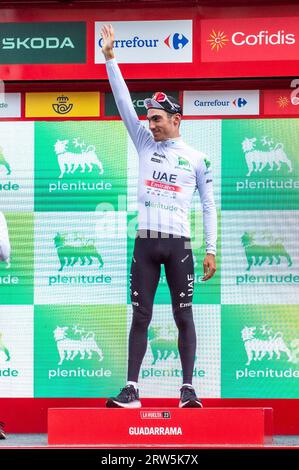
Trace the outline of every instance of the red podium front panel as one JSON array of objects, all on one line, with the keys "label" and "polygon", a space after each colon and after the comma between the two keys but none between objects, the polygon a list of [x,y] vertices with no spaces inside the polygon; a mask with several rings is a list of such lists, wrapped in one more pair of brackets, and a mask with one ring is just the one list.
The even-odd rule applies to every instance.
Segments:
[{"label": "red podium front panel", "polygon": [[124,409],[110,408],[54,408],[48,410],[48,443],[52,445],[132,445],[174,445],[178,446],[191,445],[223,445],[227,444],[246,445],[261,445],[272,442],[272,409],[268,408],[205,408],[201,409],[157,408]]}]

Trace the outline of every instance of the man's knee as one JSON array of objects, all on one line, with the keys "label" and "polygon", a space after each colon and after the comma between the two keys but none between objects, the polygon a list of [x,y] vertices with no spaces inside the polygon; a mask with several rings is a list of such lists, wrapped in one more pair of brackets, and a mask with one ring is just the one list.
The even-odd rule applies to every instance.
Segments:
[{"label": "man's knee", "polygon": [[152,316],[152,312],[149,310],[141,306],[134,306],[133,309],[133,313],[132,326],[137,327],[148,328],[149,325],[151,321]]},{"label": "man's knee", "polygon": [[191,306],[185,307],[178,306],[173,308],[173,314],[175,322],[178,328],[186,328],[191,324],[193,324],[193,317],[192,308]]}]

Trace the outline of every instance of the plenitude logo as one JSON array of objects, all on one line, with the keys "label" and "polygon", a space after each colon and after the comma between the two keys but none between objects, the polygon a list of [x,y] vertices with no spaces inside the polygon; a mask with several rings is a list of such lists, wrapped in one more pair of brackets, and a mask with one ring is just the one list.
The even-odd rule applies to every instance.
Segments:
[{"label": "plenitude logo", "polygon": [[0,379],[4,379],[8,378],[8,380],[19,376],[20,371],[11,366],[11,354],[7,344],[6,343],[3,338],[3,334],[0,330]]},{"label": "plenitude logo", "polygon": [[1,300],[2,305],[32,304],[33,300],[34,281],[33,276],[33,214],[22,212],[15,213],[11,212],[5,212],[9,234],[11,247],[11,258],[6,262],[0,260],[0,278]]},{"label": "plenitude logo", "polygon": [[[96,240],[88,238],[77,232],[57,232],[52,240],[55,247],[60,265],[58,269],[59,275],[49,275],[49,286],[69,285],[104,284],[111,284],[112,280],[111,276],[98,273],[95,273],[95,268],[100,271],[104,264],[102,257],[98,250]],[[79,265],[80,274],[75,272]],[[63,270],[67,271],[64,275],[60,274]],[[84,269],[87,274],[81,274]]]},{"label": "plenitude logo", "polygon": [[[243,327],[240,333],[243,343],[245,353],[247,358],[246,367],[241,369],[236,369],[236,380],[252,379],[261,377],[264,378],[299,378],[299,369],[297,369],[299,362],[299,337],[294,337],[288,342],[285,338],[283,331],[277,331],[267,324],[264,324],[259,326],[253,325]],[[272,361],[273,367],[270,366],[268,361]],[[281,371],[281,366],[285,369]]]},{"label": "plenitude logo", "polygon": [[[71,339],[69,335],[66,335],[65,331],[68,327],[60,328],[62,327],[57,327],[54,333],[60,360],[61,361],[57,364],[61,366],[64,360],[73,361],[68,363],[74,367],[69,370],[58,368],[49,370],[48,376],[49,380],[56,378],[75,377],[85,378],[92,377],[111,377],[111,370],[106,370],[102,368],[95,369],[91,368],[85,368],[83,361],[91,360],[94,352],[98,354],[99,358],[99,362],[103,360],[103,355],[101,350],[98,346],[93,336],[76,339]],[[77,355],[80,362],[80,367],[75,359]]]},{"label": "plenitude logo", "polygon": [[81,367],[79,367],[68,375],[65,370],[62,374],[60,368],[53,370],[54,369],[49,370],[49,380],[56,377],[66,377],[70,376],[81,377],[103,377],[101,376],[110,377],[112,372],[109,370],[98,369],[94,370],[85,369],[81,361],[92,360],[93,358],[99,362],[103,361],[104,357],[102,350],[98,344],[93,331],[88,331],[83,327],[79,325],[72,325],[71,327],[67,326],[58,326],[54,329],[53,334],[56,344],[59,357],[58,367],[66,361],[74,361],[76,358],[80,360]]},{"label": "plenitude logo", "polygon": [[202,20],[201,27],[201,49],[203,62],[243,61],[256,60],[297,60],[298,56],[299,46],[298,33],[299,17],[280,18],[276,17],[274,18],[256,18],[212,19]]},{"label": "plenitude logo", "polygon": [[279,179],[276,177],[285,170],[289,173],[293,173],[293,165],[284,148],[284,145],[281,141],[276,143],[274,139],[268,136],[263,136],[259,142],[255,136],[251,138],[245,137],[241,144],[248,171],[246,175],[248,177],[261,174],[261,176],[265,175],[270,176],[274,170],[276,178],[260,178],[259,181],[250,181],[249,178],[244,181],[237,181],[236,186],[236,191],[238,192],[248,188],[248,190],[255,189],[299,189],[299,180],[294,180],[293,178],[285,179],[287,178]]},{"label": "plenitude logo", "polygon": [[[257,304],[262,298],[264,304],[298,304],[298,298],[297,292],[299,281],[299,252],[297,244],[299,215],[296,211],[271,210],[263,211],[257,209],[248,211],[224,211],[222,221],[222,256],[221,265],[222,273],[221,304]],[[235,269],[230,268],[232,256],[237,260]]]},{"label": "plenitude logo", "polygon": [[[115,42],[114,46],[117,51],[118,63],[176,63],[183,62],[185,63],[192,62],[192,20],[159,20],[155,21],[110,21],[115,29]],[[104,63],[105,59],[101,51],[102,45],[102,40],[100,32],[103,22],[95,22],[95,63]]]},{"label": "plenitude logo", "polygon": [[255,207],[262,209],[279,209],[286,210],[299,208],[299,172],[297,148],[299,143],[298,134],[298,124],[295,119],[278,120],[274,119],[234,122],[227,120],[222,123],[223,134],[222,139],[222,207],[226,209],[234,208],[239,209],[241,199],[243,209],[251,209]]},{"label": "plenitude logo", "polygon": [[35,187],[35,210],[48,211],[62,210],[67,211],[94,211],[99,203],[105,202],[117,205],[119,195],[126,194],[126,131],[121,122],[87,121],[82,122],[74,121],[65,121],[61,122],[35,122],[35,176],[36,180]]},{"label": "plenitude logo", "polygon": [[[293,351],[293,355],[291,352],[285,341],[284,341],[282,332],[275,332],[268,325],[263,325],[258,328],[256,326],[244,327],[241,332],[241,334],[247,356],[247,360],[246,365],[250,365],[253,360],[257,361],[268,360],[283,360],[287,359],[288,362],[299,363],[299,359],[297,356],[297,351]],[[294,346],[298,345],[298,341],[292,341],[290,345]],[[287,357],[282,358],[280,353],[284,353]]]},{"label": "plenitude logo", "polygon": [[292,271],[287,272],[287,268],[294,268],[292,258],[289,253],[286,244],[281,235],[277,236],[270,232],[265,230],[258,231],[245,231],[242,235],[240,240],[243,247],[246,260],[246,272],[241,274],[237,273],[236,278],[236,285],[257,284],[277,284],[281,285],[294,284],[299,284],[299,271],[292,272]]},{"label": "plenitude logo", "polygon": [[252,172],[262,172],[265,168],[272,172],[275,167],[275,171],[280,171],[282,164],[286,165],[289,173],[293,172],[292,164],[285,152],[283,142],[275,143],[273,139],[267,136],[263,136],[259,144],[260,149],[256,148],[257,142],[257,137],[249,138],[245,138],[242,143],[242,147],[248,168],[248,172],[246,176],[250,176]]},{"label": "plenitude logo", "polygon": [[[81,143],[79,138],[75,137],[72,142],[75,150],[71,151],[68,149],[69,145],[69,140],[57,140],[54,146],[55,152],[57,156],[58,163],[60,170],[60,174],[58,178],[63,178],[65,174],[73,174],[79,170],[81,172],[79,173],[92,172],[95,165],[98,169],[99,173],[101,176],[104,172],[103,166],[96,153],[94,145],[87,145],[83,140]],[[49,192],[50,192],[62,189],[60,185],[50,184],[49,187]],[[111,189],[111,184],[107,187],[105,186],[106,189]],[[93,185],[92,188],[86,188],[89,189],[94,189]],[[65,190],[68,188],[64,187],[62,188]]]},{"label": "plenitude logo", "polygon": [[299,372],[299,338],[297,306],[281,305],[223,305],[221,309],[222,329],[222,397],[262,397],[298,398],[299,394],[298,384]]},{"label": "plenitude logo", "polygon": [[114,304],[116,297],[120,302],[125,302],[126,296],[126,274],[122,267],[126,259],[126,218],[124,212],[55,212],[47,213],[41,212],[36,214],[34,242],[35,257],[34,274],[35,278],[34,287],[35,304],[68,304],[71,298],[73,305],[107,303]]},{"label": "plenitude logo", "polygon": [[[25,146],[24,151],[25,152],[24,159],[30,155],[28,155],[32,148],[30,145],[30,137],[31,129],[23,126],[23,123],[2,123],[2,127],[0,129],[0,192],[7,193],[13,193],[21,189],[23,185],[19,182],[14,181],[15,174],[19,172],[21,168],[17,168],[15,173],[14,171],[13,166],[18,162],[14,154],[18,144],[15,144],[16,134],[21,138]],[[24,141],[26,130],[28,133],[27,141]],[[14,162],[11,162],[13,158]],[[23,181],[23,178],[19,179]]]},{"label": "plenitude logo", "polygon": [[[82,309],[72,305],[63,306],[59,305],[36,306],[34,319],[35,325],[35,396],[104,396],[108,393],[111,394],[115,386],[119,388],[120,384],[124,379],[126,355],[126,323],[125,306],[113,304],[113,306],[101,305],[90,306],[85,304]],[[117,341],[110,341],[117,329]]]},{"label": "plenitude logo", "polygon": [[[33,391],[33,305],[18,305],[11,303],[13,305],[0,305],[0,397],[33,397]],[[2,295],[2,286],[0,289]]]},{"label": "plenitude logo", "polygon": [[[25,122],[4,121],[0,123],[0,183],[1,209],[4,211],[11,211],[14,206],[19,207],[21,211],[33,211],[33,184],[34,172],[33,167],[34,145],[34,140],[33,123]],[[22,197],[22,203],[21,208],[17,202]]]}]

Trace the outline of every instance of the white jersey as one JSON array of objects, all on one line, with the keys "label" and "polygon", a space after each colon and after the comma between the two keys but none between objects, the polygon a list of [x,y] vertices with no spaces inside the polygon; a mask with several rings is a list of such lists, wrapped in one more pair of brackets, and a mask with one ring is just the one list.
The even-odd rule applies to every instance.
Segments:
[{"label": "white jersey", "polygon": [[0,213],[0,261],[6,261],[9,259],[11,250],[8,233],[7,225],[6,220],[3,213],[1,211]]},{"label": "white jersey", "polygon": [[190,237],[190,227],[188,216],[193,194],[198,189],[203,209],[203,218],[207,253],[216,253],[217,224],[217,216],[213,193],[212,178],[208,159],[206,155],[188,146],[180,137],[158,142],[154,140],[152,134],[140,121],[133,106],[127,86],[115,59],[111,59],[106,62],[107,71],[109,80],[119,112],[139,155],[138,209],[138,229],[147,229],[181,236]]}]

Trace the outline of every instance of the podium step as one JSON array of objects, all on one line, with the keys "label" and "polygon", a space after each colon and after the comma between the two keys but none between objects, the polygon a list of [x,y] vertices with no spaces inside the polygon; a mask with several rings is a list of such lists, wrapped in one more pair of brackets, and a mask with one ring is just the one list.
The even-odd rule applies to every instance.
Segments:
[{"label": "podium step", "polygon": [[272,408],[205,408],[201,409],[159,408],[154,408],[125,409],[97,408],[53,408],[48,410],[48,444],[53,445],[92,445],[109,446],[116,445],[139,446],[143,444],[149,446],[174,445],[178,446],[191,445],[264,445],[272,442]]}]

